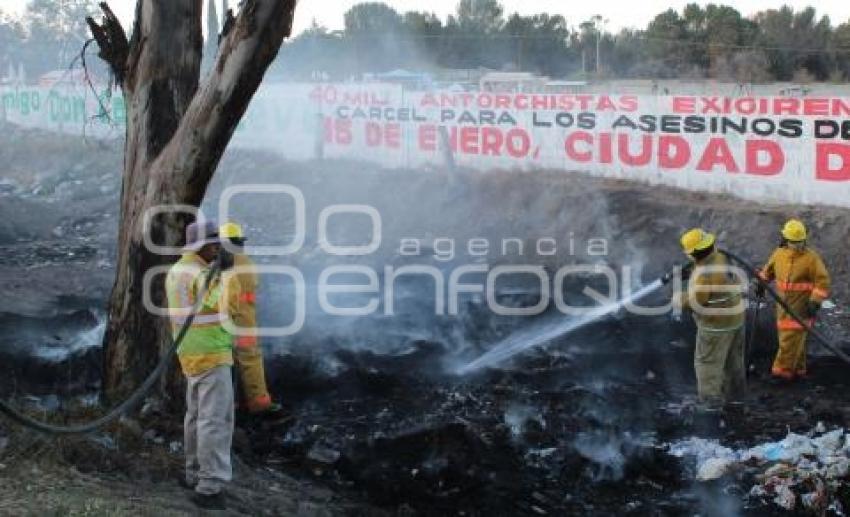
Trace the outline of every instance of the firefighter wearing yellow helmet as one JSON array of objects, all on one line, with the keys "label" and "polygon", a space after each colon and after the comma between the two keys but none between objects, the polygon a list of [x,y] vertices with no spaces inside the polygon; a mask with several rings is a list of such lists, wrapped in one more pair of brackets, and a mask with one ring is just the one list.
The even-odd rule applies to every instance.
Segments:
[{"label": "firefighter wearing yellow helmet", "polygon": [[682,235],[680,243],[684,252],[693,262],[693,268],[684,291],[675,293],[673,300],[674,309],[691,309],[697,328],[694,362],[698,393],[701,403],[712,406],[741,397],[746,387],[744,348],[744,307],[741,294],[743,290],[742,279],[732,273],[727,256],[715,248],[716,239],[714,235],[696,227]]},{"label": "firefighter wearing yellow helmet", "polygon": [[[800,220],[791,219],[786,222],[781,231],[783,242],[772,254],[767,263],[760,271],[759,277],[766,282],[775,281],[777,290],[794,312],[805,320],[809,325],[813,324],[821,303],[829,296],[830,276],[819,254],[807,246],[808,233],[805,226]],[[781,306],[777,304],[776,315],[779,344],[777,353],[771,369],[772,376],[786,380],[792,380],[807,376],[806,357],[807,329],[788,314]]]},{"label": "firefighter wearing yellow helmet", "polygon": [[230,310],[234,336],[234,357],[239,375],[244,406],[249,413],[277,416],[282,412],[281,407],[273,402],[267,388],[262,354],[257,335],[256,296],[258,281],[255,264],[244,252],[245,237],[241,226],[231,221],[219,226],[219,236],[225,248],[233,254],[233,267],[224,273],[228,294],[227,299],[231,305]]}]

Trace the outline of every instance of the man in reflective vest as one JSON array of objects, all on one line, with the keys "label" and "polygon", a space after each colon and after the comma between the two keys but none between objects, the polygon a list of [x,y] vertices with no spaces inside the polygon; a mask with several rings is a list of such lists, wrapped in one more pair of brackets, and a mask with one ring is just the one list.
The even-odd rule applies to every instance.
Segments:
[{"label": "man in reflective vest", "polygon": [[250,414],[271,418],[279,418],[284,415],[281,406],[273,402],[267,388],[262,354],[257,335],[256,298],[258,279],[255,264],[244,252],[245,235],[241,226],[231,221],[219,227],[219,234],[227,250],[233,253],[233,268],[226,271],[224,276],[231,305],[230,310],[233,326],[230,330],[234,335],[234,354],[246,409]]},{"label": "man in reflective vest", "polygon": [[715,248],[715,236],[700,229],[693,229],[681,236],[681,244],[684,252],[693,262],[693,268],[686,291],[675,293],[673,303],[675,308],[692,310],[697,329],[694,364],[700,401],[710,407],[714,407],[726,401],[742,397],[746,387],[744,344],[745,331],[744,320],[745,309],[741,294],[745,285],[743,277],[737,278],[730,266],[727,257]]},{"label": "man in reflective vest", "polygon": [[[781,230],[783,244],[773,252],[767,263],[760,271],[759,276],[765,282],[775,281],[777,290],[794,312],[806,321],[807,325],[812,325],[823,301],[829,296],[830,276],[819,254],[806,246],[808,235],[804,224],[800,220],[790,219]],[[777,379],[792,380],[807,376],[806,357],[806,346],[807,332],[804,326],[790,316],[784,308],[777,304],[776,314],[779,343],[778,350],[770,373]],[[759,294],[763,295],[764,288],[760,285]]]},{"label": "man in reflective vest", "polygon": [[[184,425],[184,446],[186,459],[185,486],[195,488],[191,499],[201,508],[224,509],[225,503],[222,488],[232,477],[231,448],[234,424],[234,401],[231,372],[233,362],[232,337],[223,326],[227,304],[222,298],[222,284],[218,275],[210,283],[202,303],[177,351],[180,364],[187,381],[186,410]],[[166,278],[166,289],[172,326],[175,337],[191,313],[211,271],[211,266],[221,249],[217,225],[211,222],[190,224],[186,230],[186,245],[179,261],[170,269]]]}]

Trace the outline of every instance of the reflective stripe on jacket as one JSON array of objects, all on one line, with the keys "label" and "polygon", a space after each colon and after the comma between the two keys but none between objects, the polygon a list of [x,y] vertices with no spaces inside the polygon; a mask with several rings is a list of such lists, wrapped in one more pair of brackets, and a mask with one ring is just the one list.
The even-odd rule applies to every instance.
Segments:
[{"label": "reflective stripe on jacket", "polygon": [[[222,294],[221,281],[217,278],[210,285],[200,309],[196,315],[177,352],[183,372],[189,376],[199,375],[217,366],[233,364],[232,349],[232,336],[221,326],[226,315],[220,309]],[[208,265],[196,253],[187,253],[170,269],[166,279],[166,291],[171,319],[173,334],[175,338],[191,312],[196,302],[198,293],[203,287],[210,270]]]},{"label": "reflective stripe on jacket", "polygon": [[[831,283],[829,274],[821,258],[817,252],[808,248],[798,250],[788,247],[780,247],[775,250],[764,267],[760,271],[760,277],[764,280],[769,282],[775,280],[777,289],[782,297],[800,317],[806,317],[807,302],[812,301],[820,303],[828,297]],[[781,306],[777,304],[777,326],[779,330],[792,331],[804,330],[804,327],[791,317]]]}]

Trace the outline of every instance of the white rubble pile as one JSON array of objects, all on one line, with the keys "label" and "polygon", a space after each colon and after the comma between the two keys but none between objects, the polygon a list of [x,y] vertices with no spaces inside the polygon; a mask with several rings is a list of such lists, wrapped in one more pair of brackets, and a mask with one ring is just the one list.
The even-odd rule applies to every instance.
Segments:
[{"label": "white rubble pile", "polygon": [[692,457],[696,459],[696,480],[701,481],[714,480],[745,466],[763,468],[763,472],[756,476],[757,483],[750,490],[749,497],[770,501],[787,510],[800,509],[818,514],[828,510],[843,515],[843,509],[835,495],[840,488],[850,488],[850,434],[843,429],[836,429],[828,433],[821,423],[806,436],[790,432],[783,440],[760,444],[751,448],[734,450],[721,445],[717,440],[693,437],[668,445],[668,452],[675,457]]}]

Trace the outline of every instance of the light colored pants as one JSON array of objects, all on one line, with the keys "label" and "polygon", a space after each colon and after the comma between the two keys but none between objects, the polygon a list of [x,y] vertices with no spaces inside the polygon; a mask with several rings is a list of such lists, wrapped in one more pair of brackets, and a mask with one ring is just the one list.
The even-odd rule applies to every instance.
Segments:
[{"label": "light colored pants", "polygon": [[744,344],[745,338],[745,327],[741,325],[738,329],[727,331],[710,331],[698,327],[694,360],[697,382],[698,394],[701,401],[711,403],[718,403],[738,398],[744,395],[746,387],[746,380]]},{"label": "light colored pants", "polygon": [[187,393],[186,404],[187,408],[184,424],[184,447],[186,455],[186,479],[188,483],[195,484],[197,493],[209,495],[220,493],[224,484],[232,480],[231,450],[234,425],[234,401],[231,366],[219,366],[197,376],[187,376]]}]

